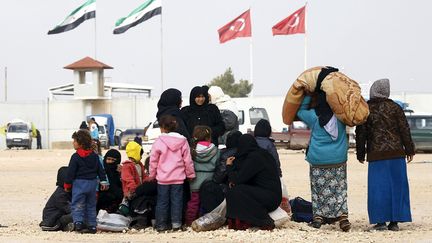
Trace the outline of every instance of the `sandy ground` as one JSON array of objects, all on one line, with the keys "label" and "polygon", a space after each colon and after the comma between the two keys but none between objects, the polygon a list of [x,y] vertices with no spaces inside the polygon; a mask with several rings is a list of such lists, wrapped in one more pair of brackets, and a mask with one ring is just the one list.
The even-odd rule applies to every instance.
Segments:
[{"label": "sandy ground", "polygon": [[[286,224],[284,228],[275,230],[271,232],[263,231],[253,231],[237,232],[224,228],[216,231],[196,233],[191,230],[177,233],[158,233],[150,229],[139,231],[130,231],[126,233],[98,233],[94,235],[83,235],[72,232],[42,232],[38,226],[41,219],[41,212],[48,198],[55,189],[56,173],[59,167],[68,163],[72,150],[44,150],[38,151],[12,150],[0,151],[0,224],[8,226],[0,228],[0,242],[44,242],[48,241],[59,242],[170,242],[266,242],[370,242],[432,242],[432,172],[432,154],[422,154],[416,155],[414,160],[408,167],[411,196],[411,206],[413,218],[413,223],[401,224],[401,232],[370,232],[367,213],[367,165],[359,164],[355,159],[355,154],[350,152],[348,167],[349,192],[348,203],[350,214],[350,219],[353,225],[351,232],[347,233],[341,232],[337,225],[327,225],[318,230],[309,227],[305,224],[290,222]],[[308,165],[304,160],[304,153],[296,151],[279,150],[283,168],[284,180],[288,188],[290,197],[301,196],[310,200],[310,190],[308,176]],[[121,155],[125,156],[124,150]]]}]

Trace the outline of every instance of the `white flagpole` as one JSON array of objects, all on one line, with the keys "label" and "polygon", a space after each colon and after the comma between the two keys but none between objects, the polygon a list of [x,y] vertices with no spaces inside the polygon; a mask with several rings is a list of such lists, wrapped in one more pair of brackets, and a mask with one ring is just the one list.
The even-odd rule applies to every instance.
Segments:
[{"label": "white flagpole", "polygon": [[[161,45],[160,43],[161,51],[160,49],[161,55],[161,87],[161,94],[164,90],[164,85],[163,68],[163,23],[163,13],[161,12],[160,21],[161,40]],[[161,8],[163,5],[161,0],[161,2]],[[163,7],[162,10],[160,10],[163,11]]]},{"label": "white flagpole", "polygon": [[305,4],[305,26],[304,43],[304,70],[308,69],[307,68],[307,15],[307,11],[306,13],[307,9],[306,7],[307,5],[307,1]]}]

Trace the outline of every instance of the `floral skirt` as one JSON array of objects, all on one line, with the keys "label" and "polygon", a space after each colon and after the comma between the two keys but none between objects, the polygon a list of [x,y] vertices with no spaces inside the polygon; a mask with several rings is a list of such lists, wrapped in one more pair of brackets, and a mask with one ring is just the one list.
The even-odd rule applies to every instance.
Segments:
[{"label": "floral skirt", "polygon": [[310,167],[310,176],[311,186],[312,202],[313,216],[320,216],[326,218],[336,218],[344,215],[348,216],[347,197],[347,183],[346,164],[342,164],[341,166],[329,168]]}]

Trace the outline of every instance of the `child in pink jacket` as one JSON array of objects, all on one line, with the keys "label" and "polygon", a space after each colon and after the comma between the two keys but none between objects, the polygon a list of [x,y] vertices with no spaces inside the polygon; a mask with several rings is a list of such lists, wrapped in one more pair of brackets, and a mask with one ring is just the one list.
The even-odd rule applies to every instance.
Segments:
[{"label": "child in pink jacket", "polygon": [[[190,148],[187,139],[178,133],[174,132],[177,127],[177,123],[175,117],[170,115],[165,115],[159,118],[160,129],[162,133],[152,146],[150,157],[150,178],[155,178],[158,184],[157,187],[158,195],[157,193],[156,216],[156,223],[155,227],[157,231],[165,231],[170,229],[177,230],[181,229],[182,223],[183,195],[183,184],[185,179],[191,179],[195,178],[195,173],[192,158],[191,160]],[[167,224],[171,221],[171,225]]]}]

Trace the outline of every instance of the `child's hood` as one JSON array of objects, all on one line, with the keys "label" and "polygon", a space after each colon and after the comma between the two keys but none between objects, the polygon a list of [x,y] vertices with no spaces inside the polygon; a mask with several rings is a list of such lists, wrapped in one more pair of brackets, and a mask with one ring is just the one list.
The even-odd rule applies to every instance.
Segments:
[{"label": "child's hood", "polygon": [[200,144],[197,144],[196,149],[196,155],[194,160],[198,162],[207,162],[212,159],[212,158],[218,154],[218,149],[214,144],[210,143],[208,146]]},{"label": "child's hood", "polygon": [[159,137],[161,141],[162,142],[167,146],[169,150],[174,151],[180,150],[184,145],[187,141],[185,137],[179,134],[180,133],[170,132],[172,133],[162,134]]}]

